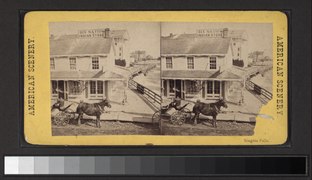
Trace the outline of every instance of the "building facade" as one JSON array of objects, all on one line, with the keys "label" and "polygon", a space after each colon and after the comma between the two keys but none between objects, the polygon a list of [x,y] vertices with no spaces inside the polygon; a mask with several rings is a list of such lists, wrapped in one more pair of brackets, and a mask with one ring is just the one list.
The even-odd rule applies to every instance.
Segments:
[{"label": "building facade", "polygon": [[161,42],[161,65],[162,93],[163,97],[169,98],[174,97],[179,97],[182,99],[200,99],[209,101],[221,98],[234,103],[242,103],[243,100],[242,89],[244,85],[244,78],[235,72],[237,68],[234,64],[234,60],[247,61],[247,56],[245,60],[244,54],[240,54],[245,50],[242,44],[247,40],[228,35],[231,34],[235,34],[227,29],[223,29],[221,30],[202,30],[194,34],[187,34],[171,35],[166,37],[162,37]]},{"label": "building facade", "polygon": [[127,76],[115,63],[117,59],[124,59],[125,55],[124,50],[126,47],[125,43],[128,39],[127,32],[124,30],[97,29],[93,30],[80,30],[77,34],[69,35],[65,35],[58,37],[50,36],[50,59],[51,81],[51,99],[55,100],[58,98],[62,98],[66,100],[77,100],[90,101],[102,99],[107,97],[116,101],[121,101],[123,92],[122,91],[127,85]]}]

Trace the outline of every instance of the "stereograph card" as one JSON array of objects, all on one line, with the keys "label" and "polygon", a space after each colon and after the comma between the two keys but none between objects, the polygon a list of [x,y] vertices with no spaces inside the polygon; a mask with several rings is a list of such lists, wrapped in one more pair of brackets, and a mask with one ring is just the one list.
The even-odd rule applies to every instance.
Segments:
[{"label": "stereograph card", "polygon": [[24,131],[26,141],[31,144],[44,145],[275,145],[284,144],[288,137],[288,32],[287,17],[284,13],[276,11],[168,11],[164,12],[150,11],[141,12],[135,11],[120,12],[82,11],[38,11],[26,13],[24,20]]}]

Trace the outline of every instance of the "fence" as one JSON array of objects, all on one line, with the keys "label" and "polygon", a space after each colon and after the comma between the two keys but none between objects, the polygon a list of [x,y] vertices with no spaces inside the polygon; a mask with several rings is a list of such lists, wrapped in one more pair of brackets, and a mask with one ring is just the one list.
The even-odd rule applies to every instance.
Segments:
[{"label": "fence", "polygon": [[150,70],[156,67],[156,64],[149,64],[145,65],[140,65],[136,67],[132,67],[130,71],[131,71],[131,75],[134,76],[139,74],[140,73],[145,73]]},{"label": "fence", "polygon": [[129,81],[129,88],[134,89],[139,93],[142,94],[145,98],[147,100],[158,110],[161,104],[161,96],[153,91],[142,85],[131,79]]},{"label": "fence", "polygon": [[251,90],[258,95],[262,95],[264,97],[268,100],[271,100],[272,98],[272,93],[263,88],[252,82],[250,80],[246,80],[246,88],[249,90]]}]

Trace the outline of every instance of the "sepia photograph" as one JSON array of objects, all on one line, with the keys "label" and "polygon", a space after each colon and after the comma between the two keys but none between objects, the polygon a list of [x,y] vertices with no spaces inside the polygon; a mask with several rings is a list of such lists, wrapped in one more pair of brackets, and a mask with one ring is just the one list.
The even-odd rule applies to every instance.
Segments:
[{"label": "sepia photograph", "polygon": [[273,49],[272,51],[273,37],[272,24],[240,23],[161,23],[161,71],[162,107],[157,116],[159,120],[162,134],[167,135],[253,135],[257,116],[261,116],[265,118],[271,118],[269,115],[259,114],[262,106],[272,99],[272,70],[273,66],[272,59]]},{"label": "sepia photograph", "polygon": [[129,134],[134,135],[155,134],[159,134],[159,128],[153,125],[152,120],[152,115],[159,109],[161,101],[160,90],[160,23],[136,22],[53,22],[49,24],[51,88],[51,113],[52,135],[56,136],[73,135],[77,136],[82,135],[114,135],[118,134],[123,135]]},{"label": "sepia photograph", "polygon": [[272,42],[272,24],[238,23],[183,23],[113,22],[56,22],[49,25],[51,88],[51,112],[52,134],[56,136],[64,135],[177,135],[218,136],[253,135],[257,116],[270,119],[269,115],[259,113],[262,106],[272,99]]}]

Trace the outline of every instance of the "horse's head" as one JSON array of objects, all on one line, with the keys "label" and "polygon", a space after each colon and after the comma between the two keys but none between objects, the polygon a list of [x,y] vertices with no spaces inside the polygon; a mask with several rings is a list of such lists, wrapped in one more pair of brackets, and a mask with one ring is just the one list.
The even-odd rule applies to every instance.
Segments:
[{"label": "horse's head", "polygon": [[103,109],[105,106],[106,106],[110,108],[111,108],[111,106],[110,101],[106,98],[101,101],[103,102],[100,102],[100,103]]},{"label": "horse's head", "polygon": [[220,99],[218,102],[220,105],[221,106],[225,108],[229,107],[227,105],[227,104],[224,99]]}]

